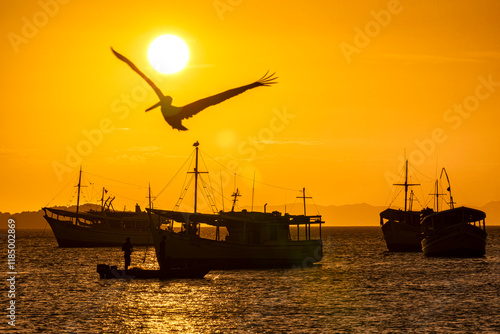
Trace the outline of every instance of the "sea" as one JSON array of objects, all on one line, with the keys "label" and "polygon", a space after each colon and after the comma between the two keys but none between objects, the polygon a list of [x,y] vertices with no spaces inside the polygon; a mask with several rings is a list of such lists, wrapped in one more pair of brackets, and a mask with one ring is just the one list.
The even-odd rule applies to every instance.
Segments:
[{"label": "sea", "polygon": [[[100,279],[95,267],[101,263],[123,266],[123,253],[119,248],[59,248],[49,227],[44,230],[16,230],[15,285],[15,327],[9,324],[10,283],[7,266],[7,242],[5,236],[0,240],[0,263],[4,279],[0,299],[1,318],[0,333],[15,333],[500,333],[500,226],[487,227],[488,241],[486,256],[479,258],[425,258],[422,253],[388,253],[380,227],[323,227],[324,257],[317,265],[283,269],[212,271],[202,279],[145,280],[135,279]],[[152,247],[136,247],[132,257],[132,265],[149,269],[158,268]]]}]

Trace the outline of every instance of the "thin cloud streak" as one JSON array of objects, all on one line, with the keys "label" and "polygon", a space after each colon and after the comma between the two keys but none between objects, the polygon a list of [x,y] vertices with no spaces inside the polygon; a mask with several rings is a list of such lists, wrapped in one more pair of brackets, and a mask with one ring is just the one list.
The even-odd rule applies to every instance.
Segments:
[{"label": "thin cloud streak", "polygon": [[259,141],[254,141],[254,143],[259,143],[269,145],[285,145],[292,144],[308,146],[313,145],[322,145],[325,143],[318,141],[310,141],[286,140],[279,141],[277,140],[263,140]]},{"label": "thin cloud streak", "polygon": [[393,60],[407,61],[416,62],[439,63],[454,62],[460,62],[477,63],[492,59],[500,59],[500,53],[494,52],[468,52],[463,54],[438,55],[426,54],[383,54],[379,56],[381,58]]}]

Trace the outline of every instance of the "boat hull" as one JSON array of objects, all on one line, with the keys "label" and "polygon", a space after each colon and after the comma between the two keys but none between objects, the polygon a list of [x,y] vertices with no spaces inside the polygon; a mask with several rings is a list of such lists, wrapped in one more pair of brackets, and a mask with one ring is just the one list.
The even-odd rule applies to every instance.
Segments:
[{"label": "boat hull", "polygon": [[152,238],[149,231],[139,231],[131,229],[113,228],[103,226],[103,228],[95,227],[87,227],[79,226],[67,221],[62,221],[52,217],[44,216],[49,224],[60,247],[66,248],[89,247],[121,247],[125,241],[130,236],[132,245],[137,246],[153,245]]},{"label": "boat hull", "polygon": [[[161,268],[175,267],[189,265],[206,265],[213,269],[263,268],[275,267],[310,266],[322,259],[322,240],[289,241],[278,243],[250,244],[211,240],[181,233],[159,230],[153,230],[153,234],[157,258]],[[165,239],[163,249],[161,241],[164,235]]]},{"label": "boat hull", "polygon": [[487,235],[485,231],[475,226],[465,223],[461,223],[449,227],[440,231],[435,234],[425,237],[422,241],[422,248],[425,256],[442,257],[481,257],[485,255],[486,247],[486,239]]},{"label": "boat hull", "polygon": [[420,230],[419,226],[414,226],[410,225],[400,222],[388,221],[381,227],[387,246],[388,250],[392,252],[421,252],[422,250]]}]

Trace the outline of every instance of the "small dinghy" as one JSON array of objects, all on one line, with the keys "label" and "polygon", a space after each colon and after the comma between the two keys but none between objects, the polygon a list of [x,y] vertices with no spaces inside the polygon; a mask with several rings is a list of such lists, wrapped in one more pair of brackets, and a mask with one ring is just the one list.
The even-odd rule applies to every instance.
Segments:
[{"label": "small dinghy", "polygon": [[102,279],[155,279],[172,279],[176,278],[185,279],[203,278],[210,270],[210,268],[206,266],[202,266],[178,268],[173,268],[165,270],[148,270],[137,268],[133,268],[125,270],[123,269],[119,270],[116,266],[111,266],[104,264],[97,264],[97,271]]}]

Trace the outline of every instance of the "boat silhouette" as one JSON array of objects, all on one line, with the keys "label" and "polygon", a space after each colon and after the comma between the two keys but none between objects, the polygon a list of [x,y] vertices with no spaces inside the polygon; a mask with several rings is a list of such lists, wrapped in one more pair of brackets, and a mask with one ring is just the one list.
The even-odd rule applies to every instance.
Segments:
[{"label": "boat silhouette", "polygon": [[408,160],[405,161],[405,176],[404,183],[398,183],[393,185],[404,187],[405,194],[404,201],[404,210],[388,208],[380,213],[380,223],[383,234],[388,250],[392,252],[422,252],[421,242],[422,238],[420,227],[421,219],[433,211],[432,209],[426,208],[420,211],[416,211],[412,210],[414,192],[412,190],[408,196],[408,191],[410,187],[420,185],[415,183],[408,183]]},{"label": "boat silhouette", "polygon": [[[152,245],[152,240],[150,232],[149,217],[146,211],[142,211],[137,204],[135,211],[115,211],[112,205],[114,197],[110,197],[104,200],[106,190],[103,188],[100,210],[91,209],[87,211],[81,211],[80,202],[80,195],[82,184],[82,171],[80,167],[79,177],[77,187],[78,191],[77,200],[76,211],[67,210],[55,208],[43,207],[44,217],[50,226],[58,243],[59,247],[67,248],[78,247],[121,247],[128,236],[133,244],[139,246]],[[151,202],[151,195],[149,191],[150,204]]]},{"label": "boat silhouette", "polygon": [[[423,238],[421,242],[423,251],[425,256],[460,257],[480,257],[485,255],[486,249],[486,241],[487,237],[485,221],[486,215],[483,211],[463,206],[455,209],[448,175],[444,167],[441,172],[441,177],[445,174],[448,184],[447,190],[449,193],[449,203],[450,209],[433,213],[425,217],[421,223],[422,234]],[[439,196],[437,189],[435,195]]]},{"label": "boat silhouette", "polygon": [[[221,212],[210,214],[197,212],[196,200],[198,188],[195,184],[195,199],[194,212],[181,212],[169,210],[153,209],[148,209],[151,220],[151,231],[160,268],[167,270],[172,267],[207,265],[213,269],[305,266],[309,266],[321,260],[323,255],[323,245],[321,237],[321,226],[323,222],[319,214],[314,216],[282,214],[277,211],[270,212],[238,211]],[[216,229],[214,239],[200,236],[200,224],[205,224]],[[198,168],[198,146],[196,142],[196,164],[193,172],[196,184],[200,172]],[[318,237],[312,237],[311,226],[316,226]],[[291,228],[297,228],[297,234],[292,238]],[[235,191],[233,206],[238,197],[239,193]]]}]

